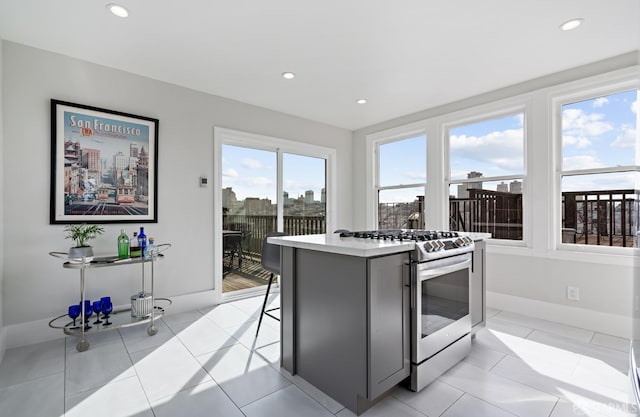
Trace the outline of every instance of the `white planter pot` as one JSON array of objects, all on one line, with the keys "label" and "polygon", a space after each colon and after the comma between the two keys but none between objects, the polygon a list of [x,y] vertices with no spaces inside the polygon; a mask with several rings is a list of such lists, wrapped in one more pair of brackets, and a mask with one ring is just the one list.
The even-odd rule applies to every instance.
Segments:
[{"label": "white planter pot", "polygon": [[71,261],[82,263],[83,262],[87,263],[93,261],[93,252],[92,247],[73,247],[69,249],[69,254],[68,256]]}]

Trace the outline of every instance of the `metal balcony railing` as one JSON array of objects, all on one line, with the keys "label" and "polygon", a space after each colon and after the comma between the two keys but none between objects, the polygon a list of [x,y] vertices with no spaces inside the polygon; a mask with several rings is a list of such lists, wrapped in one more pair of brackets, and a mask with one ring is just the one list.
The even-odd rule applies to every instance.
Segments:
[{"label": "metal balcony railing", "polygon": [[[603,245],[629,247],[638,246],[634,239],[640,223],[639,214],[640,195],[637,190],[620,190],[566,192],[562,193],[562,242],[591,245]],[[478,189],[469,189],[469,198],[449,198],[449,230],[472,232],[486,232],[499,239],[521,240],[523,236],[523,223],[522,194]],[[422,199],[411,202],[379,204],[379,228],[416,228],[416,224],[423,225],[422,212]]]},{"label": "metal balcony railing", "polygon": [[[261,254],[263,238],[269,233],[277,230],[277,219],[275,215],[233,215],[225,214],[223,217],[223,229],[228,230],[236,230],[243,231],[243,253],[247,256],[251,256],[255,258],[259,261]],[[326,232],[326,218],[323,216],[284,216],[284,232],[291,235],[298,235],[324,233]]]}]

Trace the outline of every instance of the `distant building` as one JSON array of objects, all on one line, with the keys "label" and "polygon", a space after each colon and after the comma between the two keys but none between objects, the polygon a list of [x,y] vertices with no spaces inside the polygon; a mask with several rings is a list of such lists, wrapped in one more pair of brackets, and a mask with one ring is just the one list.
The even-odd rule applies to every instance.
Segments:
[{"label": "distant building", "polygon": [[246,215],[271,214],[273,210],[272,209],[271,199],[261,199],[254,197],[247,197],[244,201],[244,207]]},{"label": "distant building", "polygon": [[233,212],[233,208],[237,202],[237,198],[235,193],[232,189],[232,187],[227,187],[222,190],[222,199],[223,213],[228,213]]},{"label": "distant building", "polygon": [[310,190],[306,190],[308,191],[305,191],[305,204],[313,204],[314,200],[314,191]]},{"label": "distant building", "polygon": [[327,189],[323,188],[321,190],[321,203],[325,204],[326,202],[326,190]]},{"label": "distant building", "polygon": [[521,181],[513,180],[509,185],[509,192],[515,194],[522,194],[522,183]]},{"label": "distant building", "polygon": [[[458,189],[457,198],[469,198],[469,189],[482,189],[483,186],[483,182],[466,182],[458,185]],[[467,178],[469,179],[482,177],[482,173],[474,171],[467,173]]]},{"label": "distant building", "polygon": [[504,181],[501,182],[501,183],[497,185],[497,191],[500,192],[509,192],[509,188],[508,184],[504,183]]}]

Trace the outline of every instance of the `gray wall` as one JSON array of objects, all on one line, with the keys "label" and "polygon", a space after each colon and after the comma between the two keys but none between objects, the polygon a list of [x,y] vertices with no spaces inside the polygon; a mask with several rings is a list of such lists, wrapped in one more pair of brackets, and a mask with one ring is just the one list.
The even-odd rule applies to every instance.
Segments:
[{"label": "gray wall", "polygon": [[4,256],[5,246],[3,237],[4,231],[4,201],[3,197],[4,193],[4,168],[4,160],[5,156],[4,147],[3,109],[3,64],[3,44],[0,40],[0,363],[4,355],[6,343],[6,335],[4,327],[3,314],[3,309],[4,303],[3,299],[4,277]]},{"label": "gray wall", "polygon": [[[156,295],[173,296],[199,292],[213,289],[213,188],[199,188],[198,177],[204,174],[213,180],[213,127],[218,126],[334,148],[337,154],[337,225],[349,225],[352,221],[351,182],[339,179],[351,178],[352,140],[351,132],[234,101],[198,92],[60,55],[5,41],[3,54],[5,142],[4,181],[5,216],[4,221],[4,325],[11,325],[43,319],[65,313],[67,305],[79,301],[78,272],[61,268],[61,261],[47,255],[51,251],[65,251],[72,245],[64,237],[62,225],[49,225],[50,134],[50,99],[55,98],[159,119],[159,161],[158,224],[145,224],[146,235],[156,237],[158,243],[169,242],[174,246],[167,252],[167,258],[157,265]],[[140,289],[139,269],[129,266],[90,271],[87,275],[87,294],[90,299],[110,294],[117,304],[126,304],[130,295]],[[93,245],[97,253],[114,253],[121,225],[106,225],[106,233]],[[135,229],[135,225],[123,225],[130,235]]]},{"label": "gray wall", "polygon": [[[526,100],[532,105],[531,118],[527,120],[533,130],[528,142],[527,179],[529,194],[525,196],[525,222],[528,226],[527,247],[505,248],[489,244],[487,251],[487,288],[489,292],[489,301],[493,306],[622,336],[629,336],[632,307],[631,293],[634,273],[632,252],[626,256],[577,254],[557,251],[552,245],[553,237],[549,226],[553,219],[551,194],[538,190],[547,190],[553,180],[552,143],[550,124],[551,113],[548,107],[550,90],[558,85],[595,76],[606,78],[615,70],[636,71],[640,61],[638,51],[604,61],[566,71],[448,105],[413,114],[354,132],[353,152],[354,158],[354,213],[365,213],[365,161],[366,135],[493,102],[527,94]],[[580,299],[577,303],[566,298],[566,286],[577,286],[580,290]],[[356,228],[367,228],[364,217],[355,217]],[[428,164],[441,164],[437,155],[430,155]]]}]

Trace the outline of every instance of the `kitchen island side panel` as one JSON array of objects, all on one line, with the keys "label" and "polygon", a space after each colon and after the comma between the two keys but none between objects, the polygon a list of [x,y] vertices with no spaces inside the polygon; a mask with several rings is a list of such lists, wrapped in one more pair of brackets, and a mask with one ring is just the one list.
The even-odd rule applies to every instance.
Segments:
[{"label": "kitchen island side panel", "polygon": [[294,330],[295,292],[295,282],[294,278],[295,266],[295,253],[296,249],[292,247],[281,246],[281,274],[279,278],[280,284],[280,292],[281,342],[281,366],[292,374],[296,374],[295,361],[295,354],[293,341],[295,337]]},{"label": "kitchen island side panel", "polygon": [[367,259],[363,258],[309,250],[297,249],[295,253],[295,316],[294,329],[295,369],[300,376],[333,398],[353,410],[357,408],[357,396],[366,397],[367,365]]}]

